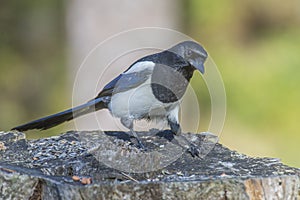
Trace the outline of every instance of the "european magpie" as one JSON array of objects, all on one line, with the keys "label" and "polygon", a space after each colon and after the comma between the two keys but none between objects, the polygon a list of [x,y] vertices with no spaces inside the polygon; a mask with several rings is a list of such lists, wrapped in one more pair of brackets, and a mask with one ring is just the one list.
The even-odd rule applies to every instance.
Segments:
[{"label": "european magpie", "polygon": [[180,103],[190,80],[195,70],[198,70],[204,74],[204,63],[208,56],[208,54],[202,46],[192,41],[184,41],[164,51],[143,57],[135,62],[126,70],[106,85],[98,95],[93,99],[82,105],[21,125],[14,128],[11,130],[25,131],[33,129],[45,130],[75,118],[104,108],[108,109],[113,116],[119,118],[122,124],[129,129],[132,134],[137,140],[140,146],[144,147],[137,135],[134,131],[133,126],[134,121],[143,119],[152,120],[162,120],[167,121],[174,135],[180,135],[181,131],[178,116]]}]

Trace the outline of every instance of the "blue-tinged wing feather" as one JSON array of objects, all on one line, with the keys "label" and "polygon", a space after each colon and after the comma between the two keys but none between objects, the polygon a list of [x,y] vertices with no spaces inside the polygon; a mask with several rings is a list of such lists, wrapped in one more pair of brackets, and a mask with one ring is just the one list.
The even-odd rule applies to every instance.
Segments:
[{"label": "blue-tinged wing feather", "polygon": [[121,74],[106,85],[103,89],[98,95],[95,99],[99,98],[100,97],[111,96],[116,93],[124,92],[137,87],[146,81],[150,76],[152,72],[152,70],[146,70],[148,69],[137,72],[129,73],[123,73]]}]

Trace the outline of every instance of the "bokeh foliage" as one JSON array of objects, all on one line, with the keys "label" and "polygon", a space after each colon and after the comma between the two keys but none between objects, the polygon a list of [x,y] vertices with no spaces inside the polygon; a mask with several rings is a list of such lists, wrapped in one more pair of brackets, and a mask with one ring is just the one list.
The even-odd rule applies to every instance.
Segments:
[{"label": "bokeh foliage", "polygon": [[298,1],[288,1],[284,3],[277,0],[259,1],[240,1],[234,0],[218,2],[214,1],[193,0],[188,3],[188,23],[185,27],[190,35],[203,43],[218,66],[224,80],[227,96],[227,118],[221,140],[224,144],[245,153],[256,156],[270,156],[282,158],[285,163],[300,167],[298,148],[300,140],[299,129],[300,103],[300,93],[298,88],[300,84],[300,59],[299,55],[300,49],[300,13]]},{"label": "bokeh foliage", "polygon": [[2,1],[0,7],[0,89],[1,93],[0,98],[0,129],[7,130],[18,124],[23,123],[28,120],[57,111],[58,107],[62,109],[67,104],[68,92],[66,92],[66,78],[65,45],[64,10],[64,6],[59,0],[47,1],[21,1],[14,0],[10,1]]},{"label": "bokeh foliage", "polygon": [[[298,88],[300,84],[300,17],[299,0],[289,0],[284,2],[277,0],[248,0],[242,1],[234,0],[220,1],[188,0],[181,3],[184,10],[181,31],[189,35],[204,45],[219,68],[223,78],[227,94],[227,118],[221,138],[222,143],[241,152],[256,156],[270,156],[282,158],[285,163],[300,167],[298,147],[300,140],[299,128],[300,98],[300,93]],[[59,0],[45,1],[12,1],[1,1],[0,13],[0,129],[6,130],[25,121],[58,111],[70,106],[71,89],[68,84],[66,67],[65,2]],[[199,88],[199,98],[209,101]],[[62,126],[54,130],[49,130],[49,134],[62,130]],[[193,84],[198,84],[197,80],[193,80]]]}]

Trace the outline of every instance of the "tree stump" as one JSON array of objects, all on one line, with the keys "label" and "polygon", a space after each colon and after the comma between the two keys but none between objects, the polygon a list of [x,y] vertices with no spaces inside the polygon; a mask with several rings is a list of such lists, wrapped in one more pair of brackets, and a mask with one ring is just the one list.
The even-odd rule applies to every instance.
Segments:
[{"label": "tree stump", "polygon": [[34,140],[26,140],[25,135],[19,132],[0,132],[0,199],[7,199],[295,199],[300,198],[299,180],[300,170],[282,164],[278,159],[270,158],[253,158],[228,149],[215,141],[216,137],[205,134],[182,134],[186,138],[198,147],[201,157],[194,157],[185,149],[186,145],[177,140],[169,130],[158,132],[153,131],[139,133],[148,151],[137,148],[134,139],[124,132],[106,132],[96,131],[84,132],[70,131],[59,136]]}]

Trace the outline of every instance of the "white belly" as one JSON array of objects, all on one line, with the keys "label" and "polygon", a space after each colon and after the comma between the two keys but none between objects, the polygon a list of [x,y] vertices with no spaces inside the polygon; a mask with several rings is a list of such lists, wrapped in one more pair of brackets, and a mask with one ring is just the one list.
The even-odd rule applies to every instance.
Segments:
[{"label": "white belly", "polygon": [[154,119],[155,118],[165,118],[169,114],[176,109],[178,113],[179,102],[165,104],[157,100],[153,94],[151,88],[150,79],[144,83],[137,88],[128,91],[115,94],[112,95],[111,101],[109,104],[109,108],[113,116],[120,118],[140,119],[149,117]]}]

